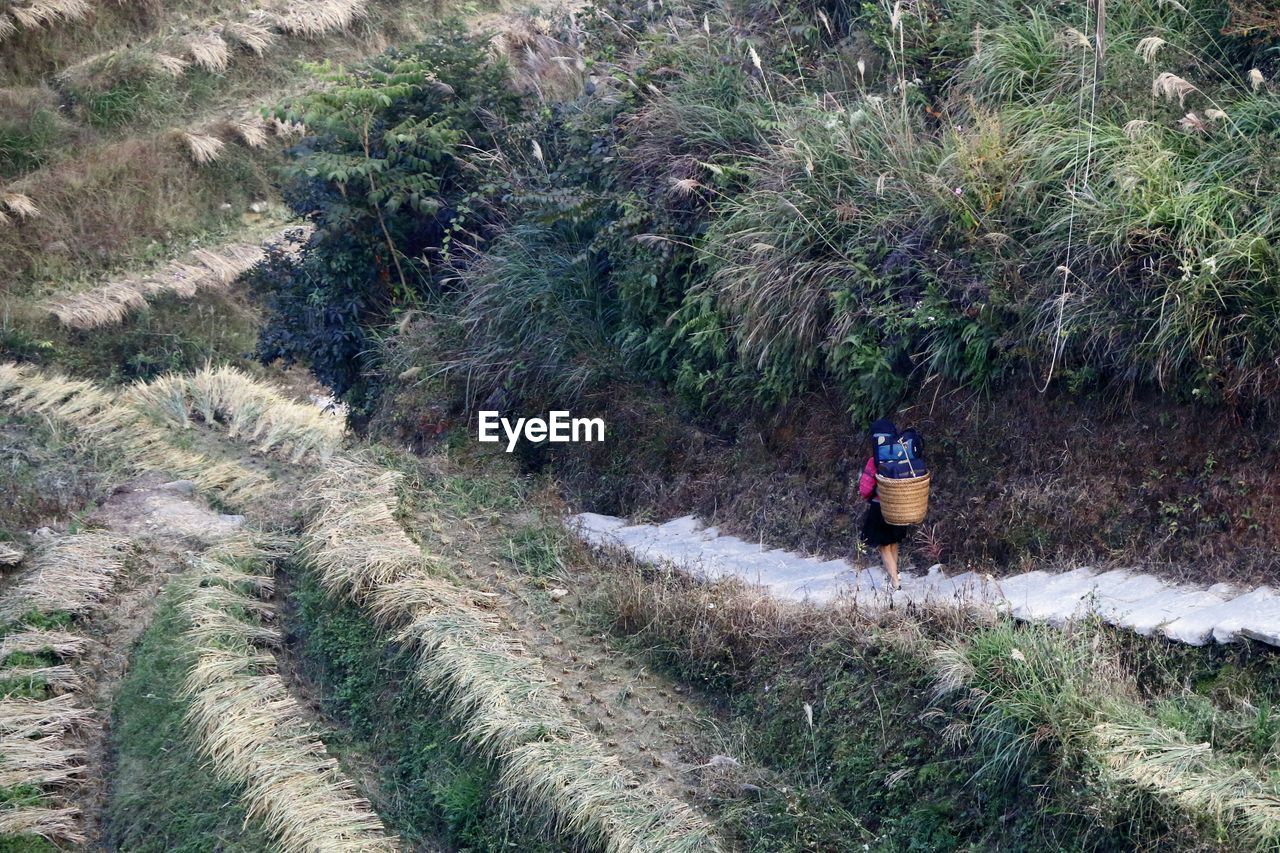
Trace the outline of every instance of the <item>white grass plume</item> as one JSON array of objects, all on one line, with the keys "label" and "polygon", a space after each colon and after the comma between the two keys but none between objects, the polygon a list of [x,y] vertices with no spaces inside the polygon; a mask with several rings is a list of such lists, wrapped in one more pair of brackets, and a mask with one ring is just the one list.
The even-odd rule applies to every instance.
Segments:
[{"label": "white grass plume", "polygon": [[1149,36],[1140,40],[1137,45],[1135,51],[1140,58],[1148,65],[1152,64],[1161,48],[1168,44],[1165,40],[1157,36]]},{"label": "white grass plume", "polygon": [[1153,79],[1152,94],[1156,97],[1161,97],[1170,102],[1176,98],[1180,106],[1185,104],[1185,99],[1187,95],[1198,90],[1195,86],[1186,80],[1170,72],[1162,72]]},{"label": "white grass plume", "polygon": [[296,0],[292,4],[273,18],[274,22],[279,29],[286,33],[308,37],[318,37],[349,26],[365,14],[364,0]]},{"label": "white grass plume", "polygon": [[186,40],[186,47],[192,61],[197,65],[210,72],[222,72],[227,69],[230,57],[230,52],[226,41],[215,32],[208,32],[189,36]]},{"label": "white grass plume", "polygon": [[198,165],[206,165],[217,161],[226,145],[221,139],[206,133],[195,131],[182,131],[180,134],[187,147],[193,162]]},{"label": "white grass plume", "polygon": [[222,37],[240,45],[260,57],[275,43],[276,37],[270,28],[262,24],[248,21],[227,23],[222,29]]},{"label": "white grass plume", "polygon": [[22,193],[14,192],[5,192],[0,195],[0,203],[11,214],[23,219],[34,218],[40,215],[40,211],[30,197]]}]

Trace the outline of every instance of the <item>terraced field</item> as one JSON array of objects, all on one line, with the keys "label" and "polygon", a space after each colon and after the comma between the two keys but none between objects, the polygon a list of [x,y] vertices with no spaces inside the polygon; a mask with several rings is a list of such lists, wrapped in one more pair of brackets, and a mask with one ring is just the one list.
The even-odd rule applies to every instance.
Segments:
[{"label": "terraced field", "polygon": [[[656,483],[615,436],[589,465],[528,441],[509,454],[478,445],[466,419],[478,403],[505,409],[540,383],[627,421],[676,404],[650,386],[672,380],[684,406],[721,381],[749,398],[753,374],[720,371],[735,345],[765,368],[776,330],[749,330],[759,299],[727,300],[729,270],[752,272],[771,293],[787,266],[744,224],[735,268],[684,255],[735,198],[781,195],[765,164],[817,182],[825,165],[778,133],[845,134],[852,183],[835,174],[831,207],[840,227],[859,221],[901,177],[863,174],[861,131],[933,84],[907,78],[905,19],[933,27],[955,10],[904,2],[884,10],[898,87],[868,95],[871,30],[834,36],[850,9],[652,4],[520,9],[361,0],[148,3],[110,0],[0,0],[0,688],[0,851],[400,851],[672,853],[702,851],[1274,849],[1280,843],[1279,596],[1266,585],[1175,583],[1153,567],[1097,569],[1045,559],[1004,574],[984,567],[909,566],[895,592],[875,565],[769,548],[738,528],[683,516],[662,524],[591,512],[589,493],[620,513]],[[1070,80],[1059,52],[1093,47],[1081,29],[1061,33],[1033,14],[1032,37],[1015,45],[973,26],[974,59],[1012,68],[1037,45],[1058,63],[1028,76]],[[810,213],[784,200],[755,202],[795,240]],[[618,335],[615,289],[662,321]],[[419,44],[456,52],[457,79],[425,72]],[[834,284],[812,288],[813,315],[775,318],[810,335]],[[1157,107],[1205,94],[1160,72]],[[928,179],[978,227],[963,188],[941,183],[951,154]],[[1147,38],[1126,48],[1127,66],[1148,66],[1168,43]],[[834,361],[859,358],[861,314],[832,349]],[[1187,148],[1231,117],[1181,118]],[[984,169],[1004,158],[970,141],[955,127],[958,150]],[[660,474],[705,498],[702,464]],[[667,461],[680,435],[730,445],[702,428],[655,436]],[[290,311],[323,330],[302,354]],[[1170,538],[1200,506],[1164,505]],[[1271,98],[1271,82],[1257,68],[1244,80],[1250,97]],[[1152,122],[1134,120],[1111,143],[1141,143]],[[690,335],[694,347],[670,363],[667,334]],[[623,350],[666,378],[624,371]],[[594,491],[568,486],[595,473],[610,480]],[[1155,23],[1187,10],[1160,2]],[[841,200],[856,183],[865,208]],[[594,384],[616,368],[623,386]],[[689,291],[673,303],[668,277]]]}]

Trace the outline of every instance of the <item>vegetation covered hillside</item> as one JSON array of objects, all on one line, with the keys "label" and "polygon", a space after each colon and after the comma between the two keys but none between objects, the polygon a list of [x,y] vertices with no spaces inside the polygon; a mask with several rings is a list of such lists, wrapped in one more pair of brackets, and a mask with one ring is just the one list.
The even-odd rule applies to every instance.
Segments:
[{"label": "vegetation covered hillside", "polygon": [[[996,0],[615,2],[521,8],[351,0],[182,3],[0,0],[0,613],[0,851],[581,851],[585,853],[986,850],[1251,850],[1280,848],[1280,656],[1245,626],[1208,622],[1203,648],[1130,632],[1101,617],[1038,625],[972,602],[891,596],[799,602],[586,545],[565,518],[585,510],[659,520],[696,513],[748,552],[755,542],[871,565],[856,543],[866,422],[883,415],[922,427],[934,480],[931,515],[906,547],[914,573],[935,562],[996,587],[1016,570],[1049,587],[1082,565],[1141,567],[1147,590],[1180,576],[1197,608],[1249,596],[1273,609],[1280,522],[1276,395],[1280,388],[1280,15],[1257,0]],[[478,409],[522,417],[564,408],[608,423],[603,443],[519,443],[512,454],[475,441]]]},{"label": "vegetation covered hillside", "polygon": [[[998,565],[1056,556],[1161,562],[1171,570],[1259,576],[1275,566],[1263,548],[1279,528],[1271,511],[1275,372],[1275,29],[1262,6],[1151,1],[1102,10],[1087,3],[945,3],[596,7],[564,19],[561,30],[502,42],[525,96],[517,101],[464,60],[467,39],[424,56],[400,55],[320,96],[289,102],[281,116],[322,121],[316,150],[295,161],[290,204],[325,223],[306,254],[307,275],[287,267],[258,277],[272,307],[260,353],[304,360],[351,403],[360,422],[377,412],[398,437],[416,441],[485,401],[525,413],[572,405],[607,412],[632,454],[560,452],[554,461],[584,500],[610,513],[715,507],[724,519],[804,546],[838,550],[848,538],[844,502],[864,423],[886,411],[923,424],[943,456],[940,522],[929,543],[955,559]],[[764,479],[777,506],[772,519],[752,487]],[[447,411],[435,411],[441,381],[452,390]],[[334,116],[334,97],[360,107]],[[411,73],[446,83],[412,86]]]}]

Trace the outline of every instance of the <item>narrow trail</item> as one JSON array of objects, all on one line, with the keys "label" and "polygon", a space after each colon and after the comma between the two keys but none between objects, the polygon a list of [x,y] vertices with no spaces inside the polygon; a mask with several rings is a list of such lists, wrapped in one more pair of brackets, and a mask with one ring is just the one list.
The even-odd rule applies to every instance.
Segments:
[{"label": "narrow trail", "polygon": [[931,567],[924,575],[903,570],[901,591],[893,592],[881,567],[859,568],[842,559],[824,560],[751,543],[703,525],[696,517],[686,516],[661,524],[632,524],[621,518],[585,512],[568,518],[569,528],[591,545],[621,548],[646,563],[675,565],[706,581],[732,577],[760,587],[779,599],[823,605],[848,604],[870,608],[915,605],[952,606],[1006,612],[1019,620],[1058,623],[1089,617],[1145,635],[1159,635],[1185,644],[1227,643],[1244,637],[1280,647],[1280,594],[1266,586],[1247,591],[1226,583],[1208,587],[1173,583],[1136,570],[1095,571],[1086,567],[1059,573],[1038,570],[1003,578],[971,572],[948,576],[941,565]]},{"label": "narrow trail", "polygon": [[91,846],[101,837],[101,819],[112,777],[110,752],[112,708],[136,641],[150,625],[160,592],[167,583],[185,569],[184,554],[202,549],[237,533],[245,522],[242,516],[216,513],[195,495],[193,485],[187,481],[165,481],[154,475],[121,488],[86,520],[114,532],[127,535],[142,551],[138,569],[127,578],[102,614],[86,625],[86,633],[96,642],[81,661],[89,686],[86,696],[102,724],[80,732],[80,747],[85,750],[88,766],[101,768],[101,772],[90,772],[77,795]]}]

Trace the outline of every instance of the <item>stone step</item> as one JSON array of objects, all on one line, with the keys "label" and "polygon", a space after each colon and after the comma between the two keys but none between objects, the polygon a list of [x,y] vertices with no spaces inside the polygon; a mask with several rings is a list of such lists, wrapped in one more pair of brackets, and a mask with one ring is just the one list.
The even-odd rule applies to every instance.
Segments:
[{"label": "stone step", "polygon": [[858,569],[845,560],[824,560],[748,542],[703,525],[695,516],[683,516],[661,524],[630,524],[624,519],[585,512],[567,522],[589,544],[623,548],[642,561],[670,564],[703,579],[733,578],[759,586],[778,599],[815,604],[855,602],[864,608],[924,604],[997,609],[1022,620],[1060,624],[1092,614],[1107,622],[1147,636],[1158,632],[1171,639],[1197,646],[1213,640],[1223,643],[1244,637],[1280,646],[1280,594],[1266,587],[1244,592],[1226,584],[1204,587],[1169,582],[1135,569],[1119,569],[1099,573],[1086,567],[1058,573],[1036,570],[997,580],[968,571],[950,578],[939,564],[923,572],[901,571],[902,589],[892,592],[882,567]]}]

